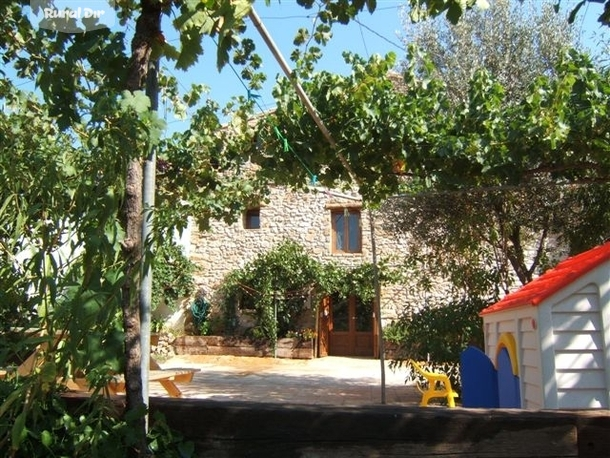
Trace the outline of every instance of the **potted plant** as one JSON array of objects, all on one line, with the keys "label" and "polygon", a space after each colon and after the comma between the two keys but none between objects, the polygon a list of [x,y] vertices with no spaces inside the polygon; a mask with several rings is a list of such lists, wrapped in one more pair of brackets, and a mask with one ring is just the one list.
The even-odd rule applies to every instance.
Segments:
[{"label": "potted plant", "polygon": [[159,337],[163,330],[164,326],[164,320],[157,318],[153,318],[151,322],[151,333],[150,342],[151,346],[157,346],[159,343]]}]

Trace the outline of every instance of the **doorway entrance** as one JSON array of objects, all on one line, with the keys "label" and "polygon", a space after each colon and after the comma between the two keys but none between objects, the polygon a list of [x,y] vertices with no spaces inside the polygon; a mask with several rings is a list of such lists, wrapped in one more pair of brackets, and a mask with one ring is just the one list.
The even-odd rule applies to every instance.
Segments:
[{"label": "doorway entrance", "polygon": [[319,331],[319,356],[350,356],[375,357],[375,323],[373,302],[366,302],[355,296],[351,296],[347,298],[340,298],[337,294],[323,299],[320,316]]}]

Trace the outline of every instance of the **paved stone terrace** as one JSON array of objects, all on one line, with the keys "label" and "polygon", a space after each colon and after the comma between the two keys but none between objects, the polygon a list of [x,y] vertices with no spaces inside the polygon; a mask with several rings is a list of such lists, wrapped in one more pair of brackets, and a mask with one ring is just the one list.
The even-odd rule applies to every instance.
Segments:
[{"label": "paved stone terrace", "polygon": [[[350,406],[374,405],[381,404],[381,365],[379,360],[359,358],[327,357],[310,360],[298,360],[250,357],[186,355],[180,355],[160,364],[164,368],[199,368],[191,383],[178,385],[183,394],[183,398],[197,398],[201,399],[250,401],[255,402]],[[386,361],[385,377],[386,385],[386,404],[418,405],[421,395],[413,385],[405,383],[406,372],[404,368],[393,372]],[[150,396],[167,396],[165,390],[157,383],[150,383]]]}]

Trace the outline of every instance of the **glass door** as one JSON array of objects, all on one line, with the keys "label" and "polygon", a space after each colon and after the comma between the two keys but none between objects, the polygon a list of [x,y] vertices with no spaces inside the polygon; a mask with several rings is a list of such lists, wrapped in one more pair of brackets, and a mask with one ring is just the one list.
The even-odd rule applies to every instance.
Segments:
[{"label": "glass door", "polygon": [[373,331],[374,327],[373,312],[373,304],[364,302],[354,296],[347,298],[341,298],[337,295],[331,296],[331,318],[329,338],[329,354],[332,356],[366,356],[371,357],[374,355],[373,340]]}]

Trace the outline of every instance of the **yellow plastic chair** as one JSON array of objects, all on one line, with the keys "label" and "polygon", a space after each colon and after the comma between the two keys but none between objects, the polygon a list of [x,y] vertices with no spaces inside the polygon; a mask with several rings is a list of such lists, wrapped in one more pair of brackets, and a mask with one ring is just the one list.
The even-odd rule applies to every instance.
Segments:
[{"label": "yellow plastic chair", "polygon": [[446,374],[426,371],[416,362],[412,360],[409,360],[409,364],[420,374],[427,380],[427,388],[417,380],[417,388],[423,395],[419,406],[428,406],[431,399],[438,398],[446,398],[448,407],[453,408],[455,407],[455,398],[458,397],[458,393],[453,390],[449,378]]}]

